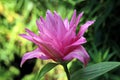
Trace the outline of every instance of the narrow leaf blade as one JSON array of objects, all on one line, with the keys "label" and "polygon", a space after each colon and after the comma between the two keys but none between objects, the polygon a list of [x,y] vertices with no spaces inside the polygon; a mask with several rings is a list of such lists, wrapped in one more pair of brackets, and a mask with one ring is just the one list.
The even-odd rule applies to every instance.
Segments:
[{"label": "narrow leaf blade", "polygon": [[72,74],[71,79],[72,80],[89,80],[97,77],[115,68],[119,66],[120,66],[120,62],[100,62],[102,63],[98,63],[87,67],[79,70]]},{"label": "narrow leaf blade", "polygon": [[40,80],[45,74],[59,64],[56,63],[49,63],[45,65],[40,71],[37,76],[35,80]]}]

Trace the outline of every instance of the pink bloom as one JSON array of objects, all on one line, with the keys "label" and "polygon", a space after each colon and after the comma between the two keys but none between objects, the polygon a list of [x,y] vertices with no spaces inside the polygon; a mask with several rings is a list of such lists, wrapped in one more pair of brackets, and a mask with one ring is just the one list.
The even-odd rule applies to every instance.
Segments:
[{"label": "pink bloom", "polygon": [[55,11],[53,15],[49,10],[48,10],[46,14],[46,20],[41,17],[40,18],[40,19],[36,21],[37,27],[38,25],[39,35],[34,34],[33,32],[28,29],[26,29],[26,32],[29,34],[21,34],[19,35],[26,39],[36,44],[37,45],[37,49],[34,50],[34,51],[26,53],[23,57],[21,63],[21,67],[25,61],[29,59],[36,58],[42,59],[43,60],[47,59],[51,59],[57,62],[69,61],[73,59],[73,58],[77,58],[78,59],[86,65],[87,64],[89,60],[89,56],[85,49],[82,45],[82,44],[86,43],[86,38],[84,37],[83,36],[85,32],[88,28],[88,27],[94,23],[94,21],[88,21],[80,27],[78,34],[76,34],[76,29],[81,17],[82,17],[83,13],[83,12],[78,15],[78,17],[76,17],[76,9],[74,12],[71,20],[69,24],[69,22],[68,19],[62,20],[60,16],[59,16]]}]

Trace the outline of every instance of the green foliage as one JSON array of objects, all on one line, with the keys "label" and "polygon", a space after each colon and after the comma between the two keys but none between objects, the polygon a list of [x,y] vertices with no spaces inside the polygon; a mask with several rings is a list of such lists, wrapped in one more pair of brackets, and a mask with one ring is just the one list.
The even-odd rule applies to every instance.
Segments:
[{"label": "green foliage", "polygon": [[45,65],[40,71],[37,76],[35,80],[40,80],[45,74],[59,64],[56,63],[49,63]]},{"label": "green foliage", "polygon": [[[4,68],[0,68],[0,80],[13,80],[11,79],[15,76],[18,76],[20,72],[19,71],[16,67],[12,66],[9,66],[11,67],[7,70]],[[5,71],[6,71],[6,72],[5,73]]]},{"label": "green foliage", "polygon": [[[98,63],[94,65],[89,66],[85,68],[79,69],[81,70],[77,70],[73,75],[72,73],[71,80],[90,80],[95,78],[113,69],[119,66],[120,66],[120,62],[100,62],[102,63]],[[78,75],[79,73],[79,77]]]}]

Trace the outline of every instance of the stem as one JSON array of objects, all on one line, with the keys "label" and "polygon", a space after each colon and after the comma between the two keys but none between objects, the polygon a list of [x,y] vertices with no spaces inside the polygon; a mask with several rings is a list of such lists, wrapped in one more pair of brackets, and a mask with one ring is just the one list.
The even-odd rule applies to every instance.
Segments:
[{"label": "stem", "polygon": [[69,71],[67,67],[67,65],[68,64],[64,63],[62,65],[66,73],[67,77],[68,80],[70,80],[70,75]]}]

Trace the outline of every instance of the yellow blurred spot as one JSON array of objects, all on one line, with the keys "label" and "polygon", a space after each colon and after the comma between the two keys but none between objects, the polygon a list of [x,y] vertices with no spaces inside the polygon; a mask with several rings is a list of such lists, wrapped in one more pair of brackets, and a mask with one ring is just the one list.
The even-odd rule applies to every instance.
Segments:
[{"label": "yellow blurred spot", "polygon": [[4,8],[1,2],[0,3],[0,14],[3,14]]},{"label": "yellow blurred spot", "polygon": [[10,16],[7,17],[8,22],[11,23],[14,21],[14,17],[10,15]]}]

